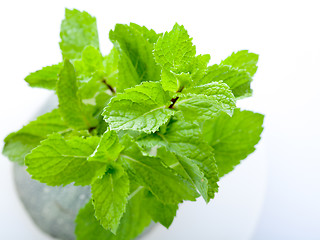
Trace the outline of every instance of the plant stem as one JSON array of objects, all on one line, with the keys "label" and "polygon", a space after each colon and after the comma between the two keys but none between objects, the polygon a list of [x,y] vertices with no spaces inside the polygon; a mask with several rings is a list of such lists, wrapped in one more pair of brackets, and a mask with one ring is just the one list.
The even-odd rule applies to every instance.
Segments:
[{"label": "plant stem", "polygon": [[[170,106],[169,107],[171,110],[174,106],[174,105],[179,98],[180,97],[174,97],[176,98],[172,98],[171,101],[172,102]],[[177,92],[177,93],[182,92],[182,91],[184,88],[184,86],[180,88]]]},{"label": "plant stem", "polygon": [[95,127],[90,127],[88,130],[89,134],[90,133],[95,129],[97,128]]},{"label": "plant stem", "polygon": [[171,109],[172,109],[174,105],[179,98],[180,97],[174,97],[176,98],[172,98],[171,101],[172,102],[170,106],[168,107]]},{"label": "plant stem", "polygon": [[114,95],[116,92],[112,86],[107,83],[106,79],[103,79],[102,81],[109,89]]}]

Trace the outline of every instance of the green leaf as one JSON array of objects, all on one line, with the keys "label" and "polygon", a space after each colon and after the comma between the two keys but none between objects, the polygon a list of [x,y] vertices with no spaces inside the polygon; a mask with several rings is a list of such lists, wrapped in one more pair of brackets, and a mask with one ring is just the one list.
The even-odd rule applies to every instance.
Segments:
[{"label": "green leaf", "polygon": [[145,196],[143,200],[143,204],[146,209],[146,210],[151,217],[154,222],[160,222],[164,227],[169,228],[173,221],[175,216],[176,216],[176,212],[178,209],[178,204],[164,204],[157,199],[150,191],[146,191]]},{"label": "green leaf", "polygon": [[99,50],[96,48],[92,46],[86,46],[81,54],[81,60],[75,60],[74,63],[75,68],[78,75],[83,74],[81,75],[89,76],[98,70],[102,70],[104,69],[103,62],[103,58]]},{"label": "green leaf", "polygon": [[207,70],[207,66],[211,58],[209,54],[204,54],[206,55],[199,55],[194,58],[191,63],[191,76],[193,81],[196,82],[200,80],[205,74]]},{"label": "green leaf", "polygon": [[111,98],[111,96],[105,92],[100,92],[95,98],[96,107],[97,111],[93,114],[96,116],[98,116],[98,123],[96,128],[92,131],[92,135],[96,135],[100,136],[104,134],[108,129],[108,125],[104,120],[102,115],[100,114],[102,113],[104,108],[109,102]]},{"label": "green leaf", "polygon": [[208,199],[214,198],[214,193],[218,191],[218,187],[217,183],[219,179],[218,176],[218,170],[215,162],[213,150],[203,139],[200,127],[197,124],[180,120],[173,119],[168,125],[164,131],[148,135],[138,140],[138,143],[143,146],[147,146],[151,147],[158,146],[162,146],[166,147],[169,151],[173,152],[181,156],[187,157],[197,164],[201,172],[203,172],[208,181]]},{"label": "green leaf", "polygon": [[54,109],[53,111],[45,114],[21,128],[19,131],[12,133],[6,137],[4,141],[5,143],[3,150],[3,154],[7,156],[11,161],[16,162],[20,164],[24,164],[24,159],[25,155],[29,153],[32,149],[38,146],[42,140],[46,138],[50,134],[66,130],[68,128],[65,123],[62,119],[59,113],[58,109]]},{"label": "green leaf", "polygon": [[115,45],[120,54],[119,69],[119,73],[118,86],[121,91],[126,88],[132,87],[139,83],[143,81],[156,81],[160,79],[160,68],[155,62],[152,51],[153,51],[153,44],[148,41],[145,37],[139,30],[137,26],[130,26],[122,24],[117,24],[114,30],[109,32],[109,38]]},{"label": "green leaf", "polygon": [[196,48],[192,43],[192,38],[190,38],[185,28],[181,25],[175,24],[173,28],[170,32],[166,32],[163,36],[159,38],[155,46],[154,54],[156,62],[160,64],[162,68],[172,71],[176,73],[187,72],[189,71],[189,65],[195,56],[196,52]]},{"label": "green leaf", "polygon": [[78,240],[130,240],[135,238],[151,223],[151,219],[145,208],[143,198],[143,193],[144,192],[140,191],[132,197],[129,201],[125,212],[121,220],[117,231],[117,235],[112,234],[111,232],[104,229],[94,215],[94,209],[93,205],[91,201],[83,208],[80,210],[78,215],[76,219],[76,227],[75,232]]},{"label": "green leaf", "polygon": [[106,74],[106,76],[105,78],[107,83],[111,85],[112,87],[116,87],[117,89],[118,75],[118,70],[119,52],[115,49],[117,48],[113,48],[107,56],[105,56],[103,62]]},{"label": "green leaf", "polygon": [[59,107],[60,113],[63,118],[68,125],[76,129],[88,129],[96,125],[96,121],[90,113],[82,102],[78,94],[78,85],[76,77],[75,70],[72,64],[67,60],[65,60],[64,66],[60,73],[59,79],[57,85],[57,93],[59,101]]},{"label": "green leaf", "polygon": [[102,77],[95,75],[92,76],[87,78],[88,81],[87,82],[83,82],[81,83],[78,89],[78,94],[79,98],[83,100],[83,101],[88,100],[89,102],[93,100],[96,95],[102,92],[106,92],[107,91],[107,87],[102,81]]},{"label": "green leaf", "polygon": [[211,119],[218,115],[221,111],[225,112],[230,115],[232,115],[233,110],[235,107],[235,100],[231,98],[222,98],[222,101],[219,101],[219,96],[215,95],[208,96],[203,94],[180,94],[179,101],[175,104],[175,108],[182,111],[184,118],[189,121],[202,121]]},{"label": "green leaf", "polygon": [[186,157],[176,154],[167,150],[163,147],[162,147],[158,149],[157,150],[157,157],[161,158],[165,163],[176,171],[182,176],[191,181],[192,183],[198,190],[205,200],[207,202],[209,201],[208,196],[208,181],[205,177],[204,174],[197,165],[196,163]]},{"label": "green leaf", "polygon": [[94,207],[91,200],[79,211],[75,221],[76,225],[75,231],[76,237],[77,240],[98,240],[115,239],[115,235],[114,235],[109,231],[105,230],[100,224],[98,220],[95,217],[95,212]]},{"label": "green leaf", "polygon": [[117,92],[123,92],[123,90],[128,88],[133,87],[141,83],[141,80],[135,68],[130,59],[127,55],[124,50],[122,50],[117,42],[115,42],[114,45],[117,50],[119,54],[118,71],[118,80],[116,85],[117,87]]},{"label": "green leaf", "polygon": [[75,9],[71,10],[67,9],[65,11],[65,18],[62,22],[61,27],[60,37],[61,37],[60,47],[62,54],[65,59],[76,59],[81,58],[81,54],[83,50],[86,46],[90,45],[98,49],[99,49],[99,41],[97,27],[96,22],[96,18],[91,16],[85,11],[81,12]]},{"label": "green leaf", "polygon": [[125,211],[127,202],[127,198],[130,190],[129,185],[129,180],[127,175],[123,172],[121,176],[118,176],[118,174],[110,173],[106,173],[101,179],[97,179],[92,185],[91,191],[95,210],[95,215],[105,229],[109,230],[113,233],[116,234],[118,228],[122,217]]},{"label": "green leaf", "polygon": [[80,137],[85,138],[93,136],[89,133],[89,131],[87,130],[74,130],[69,128],[64,131],[58,133],[62,135],[65,140],[67,140],[71,139],[75,137]]},{"label": "green leaf", "polygon": [[240,69],[236,69],[229,66],[219,65],[214,65],[209,67],[208,66],[207,74],[201,79],[197,83],[197,85],[205,85],[209,83],[222,81],[228,85],[232,91],[235,97],[239,98],[240,97],[246,97],[251,95],[252,91],[250,87],[250,84],[252,80],[252,78],[249,73],[244,70]]},{"label": "green leaf", "polygon": [[58,78],[58,75],[62,67],[62,63],[61,63],[54,65],[45,67],[40,70],[37,71],[29,74],[25,79],[26,82],[29,83],[29,86],[34,87],[43,88],[51,90],[55,90]]},{"label": "green leaf", "polygon": [[32,178],[51,186],[67,185],[73,182],[77,185],[89,185],[97,176],[101,176],[105,171],[106,165],[100,162],[88,162],[87,159],[95,150],[99,142],[99,137],[90,137],[86,138],[78,137],[74,137],[69,140],[65,140],[60,134],[52,134],[45,140],[41,142],[40,146],[32,150],[30,154],[26,155],[25,159],[25,163],[27,167],[27,171],[32,175]]},{"label": "green leaf", "polygon": [[118,96],[112,98],[108,106],[103,113],[107,122],[112,130],[133,130],[142,131],[147,133],[154,132],[159,129],[159,127],[167,122],[174,113],[175,112],[167,107],[170,105],[170,96],[162,88],[160,83],[156,82],[145,82],[131,89],[126,89],[125,93],[116,95]]},{"label": "green leaf", "polygon": [[247,72],[252,76],[256,73],[258,66],[257,68],[257,64],[259,57],[260,56],[254,53],[249,53],[248,50],[242,50],[235,53],[232,53],[231,56],[227,57],[225,60],[221,61],[221,65],[228,65],[233,67],[233,68],[245,70]]},{"label": "green leaf", "polygon": [[[216,81],[212,82],[211,82],[203,84],[197,84],[187,88],[182,92],[185,94],[190,94],[188,93],[195,94],[203,94],[211,97],[215,97],[217,99],[216,100],[224,102],[225,104],[229,104],[234,105],[235,103],[235,99],[233,94],[229,86],[222,81],[214,82]],[[231,101],[234,103],[229,103]]]},{"label": "green leaf", "polygon": [[151,223],[151,219],[144,206],[143,201],[144,196],[142,191],[132,191],[131,195],[129,196],[129,200],[127,205],[126,210],[122,218],[118,229],[117,234],[114,239],[117,240],[129,240],[134,239],[143,232],[144,229]]},{"label": "green leaf", "polygon": [[73,61],[74,67],[76,72],[76,76],[79,81],[79,95],[81,99],[92,99],[96,94],[101,92],[105,92],[108,88],[106,84],[106,79],[107,75],[104,64],[104,60],[99,50],[91,46],[87,46],[82,53],[82,58],[78,60]]},{"label": "green leaf", "polygon": [[123,144],[125,147],[124,151],[120,155],[120,159],[130,177],[140,184],[148,189],[162,202],[168,204],[176,204],[181,202],[184,200],[189,200],[194,201],[197,196],[196,192],[191,185],[178,176],[169,168],[162,164],[162,162],[160,158],[150,156],[146,156],[142,154],[141,150],[135,142],[127,135],[121,139]]},{"label": "green leaf", "polygon": [[93,155],[88,158],[88,161],[96,161],[108,163],[116,160],[123,149],[123,147],[119,142],[118,136],[116,132],[114,131],[106,131],[101,138],[100,142],[96,150],[93,154]]},{"label": "green leaf", "polygon": [[255,150],[255,145],[260,141],[260,135],[263,130],[262,126],[264,117],[263,115],[249,111],[241,111],[236,108],[232,117],[226,114],[222,113],[218,118],[205,122],[203,129],[204,136],[207,141],[215,150],[215,156],[219,171],[219,176],[221,177],[233,170],[235,166],[239,164],[241,160],[246,158],[251,153]]},{"label": "green leaf", "polygon": [[221,62],[220,65],[214,65],[209,67],[207,73],[200,81],[197,85],[203,85],[215,81],[219,81],[221,80],[227,84],[231,88],[233,93],[235,97],[240,98],[248,97],[252,95],[252,89],[250,88],[250,84],[255,73],[257,69],[256,65],[258,60],[258,55],[253,53],[249,53],[247,50],[243,50],[233,54]]},{"label": "green leaf", "polygon": [[165,69],[163,69],[161,73],[161,83],[164,90],[167,91],[177,92],[180,87],[180,83],[178,79],[176,78],[175,74]]},{"label": "green leaf", "polygon": [[191,75],[188,73],[181,73],[177,74],[173,72],[163,69],[161,75],[161,83],[164,90],[176,93],[176,92],[180,92],[187,86],[191,83]]},{"label": "green leaf", "polygon": [[208,62],[210,59],[210,55],[203,55],[195,56],[196,52],[195,46],[192,44],[192,40],[183,26],[176,24],[171,31],[165,33],[163,37],[160,37],[156,44],[154,53],[156,61],[162,66],[161,82],[164,89],[173,92],[181,92],[186,87],[190,85],[192,81],[200,79],[204,74],[206,70]]},{"label": "green leaf", "polygon": [[111,97],[110,95],[104,92],[100,92],[95,98],[96,105],[99,109],[103,109],[108,103],[110,101]]},{"label": "green leaf", "polygon": [[139,24],[131,23],[130,22],[130,27],[135,29],[140,32],[147,41],[153,44],[155,44],[160,36],[162,36],[162,34],[158,34],[152,29],[148,29],[147,27],[138,25]]}]

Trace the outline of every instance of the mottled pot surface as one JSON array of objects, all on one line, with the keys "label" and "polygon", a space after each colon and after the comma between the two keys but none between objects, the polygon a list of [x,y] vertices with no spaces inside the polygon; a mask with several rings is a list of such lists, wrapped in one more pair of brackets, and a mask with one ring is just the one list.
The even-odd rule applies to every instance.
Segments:
[{"label": "mottled pot surface", "polygon": [[[75,240],[74,230],[76,226],[74,222],[79,210],[88,202],[91,196],[90,187],[88,186],[82,187],[80,186],[68,185],[64,187],[56,187],[48,186],[35,180],[33,180],[26,170],[26,167],[15,164],[14,167],[14,178],[17,191],[22,203],[36,225],[43,231],[55,238],[63,240]],[[143,239],[157,224],[152,223],[137,239]]]},{"label": "mottled pot surface", "polygon": [[52,187],[32,179],[25,169],[25,167],[15,164],[14,169],[14,178],[17,191],[22,202],[32,219],[40,229],[47,233],[51,236],[63,240],[75,240],[74,230],[75,226],[74,221],[80,208],[81,208],[87,203],[90,198],[90,187],[88,186],[83,187],[70,185],[63,187]]}]

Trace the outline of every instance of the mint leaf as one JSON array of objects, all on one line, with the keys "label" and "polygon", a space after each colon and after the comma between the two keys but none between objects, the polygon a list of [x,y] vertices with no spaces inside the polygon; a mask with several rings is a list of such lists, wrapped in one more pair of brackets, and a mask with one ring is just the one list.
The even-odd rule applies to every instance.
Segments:
[{"label": "mint leaf", "polygon": [[81,99],[93,99],[98,92],[104,92],[108,89],[106,80],[105,79],[107,75],[104,64],[104,60],[102,55],[99,50],[92,46],[88,46],[83,50],[81,59],[73,61],[74,66],[77,74],[77,80],[79,80],[79,95]]},{"label": "mint leaf", "polygon": [[60,47],[62,54],[65,59],[76,59],[81,58],[81,54],[84,48],[89,45],[99,49],[99,41],[97,27],[96,22],[96,18],[91,16],[85,11],[81,12],[75,9],[71,10],[67,9],[65,11],[65,18],[62,22],[61,27],[60,37],[61,37]]},{"label": "mint leaf", "polygon": [[24,164],[24,159],[25,155],[29,153],[32,149],[39,145],[42,140],[46,138],[50,134],[56,132],[60,132],[65,130],[68,128],[65,123],[62,119],[59,113],[58,109],[54,109],[53,111],[45,114],[39,117],[35,120],[26,125],[18,131],[10,134],[4,140],[5,144],[3,150],[3,154],[7,156],[11,161],[16,162],[22,165]]},{"label": "mint leaf", "polygon": [[118,77],[118,67],[119,55],[118,51],[114,48],[113,48],[108,55],[104,57],[103,64],[105,69],[106,75],[105,79],[107,80],[105,81],[113,87],[117,87]]},{"label": "mint leaf", "polygon": [[195,56],[196,52],[196,47],[192,44],[192,40],[183,26],[176,24],[170,32],[166,32],[163,37],[160,37],[155,47],[155,51],[154,53],[156,61],[162,66],[161,83],[165,90],[173,92],[181,92],[184,88],[188,86],[193,82],[197,82],[205,74],[210,57],[210,55],[203,55]]},{"label": "mint leaf", "polygon": [[95,215],[105,229],[109,230],[113,233],[116,234],[121,219],[126,208],[128,193],[129,195],[129,180],[127,175],[123,171],[122,175],[116,174],[112,172],[107,172],[101,179],[97,179],[92,185],[91,191],[95,210]]},{"label": "mint leaf", "polygon": [[74,137],[69,140],[64,140],[62,136],[58,134],[52,134],[37,147],[31,151],[31,153],[25,156],[25,163],[27,167],[27,171],[32,175],[32,178],[51,186],[67,185],[73,182],[77,185],[88,185],[98,176],[105,172],[105,164],[100,162],[88,162],[87,159],[95,150],[99,142],[99,137],[90,137],[86,138],[78,137]]},{"label": "mint leaf", "polygon": [[143,199],[144,199],[143,191],[132,190],[129,199],[126,209],[126,211],[123,216],[120,223],[119,227],[117,231],[117,234],[114,239],[117,240],[129,240],[134,239],[143,232],[144,229],[151,223],[151,219],[148,213],[145,208]]},{"label": "mint leaf", "polygon": [[188,73],[181,73],[177,74],[172,72],[165,69],[162,70],[161,79],[161,83],[164,90],[174,92],[180,92],[187,86],[191,83],[191,75]]},{"label": "mint leaf", "polygon": [[163,69],[161,73],[161,83],[164,90],[167,91],[177,92],[180,88],[180,84],[179,80],[174,73],[170,72],[169,70]]},{"label": "mint leaf", "polygon": [[86,46],[81,54],[81,60],[76,60],[75,59],[74,64],[76,71],[82,75],[87,76],[91,76],[91,74],[99,70],[103,70],[104,68],[103,63],[103,59],[102,55],[98,49],[92,46]]},{"label": "mint leaf", "polygon": [[170,105],[170,96],[162,88],[161,84],[157,82],[145,82],[133,88],[126,89],[124,93],[120,94],[113,98],[111,100],[109,104],[105,109],[103,113],[106,121],[112,130],[133,130],[142,131],[148,133],[157,131],[161,125],[165,124],[174,113],[175,112],[167,107]]},{"label": "mint leaf", "polygon": [[112,96],[111,96],[105,92],[100,92],[100,94],[99,92],[95,98],[95,101],[97,108],[102,109],[107,105],[110,100]]},{"label": "mint leaf", "polygon": [[86,130],[75,130],[68,128],[70,129],[66,129],[66,130],[58,133],[66,140],[67,140],[71,139],[75,137],[80,137],[85,138],[93,136],[88,132],[90,131]]},{"label": "mint leaf", "polygon": [[182,92],[185,94],[190,94],[188,93],[195,94],[202,94],[216,98],[216,100],[221,101],[227,104],[231,101],[233,102],[232,105],[234,105],[235,101],[234,96],[229,86],[222,81],[218,81],[218,82],[213,81],[208,83],[203,84],[199,84],[199,83],[187,88]]},{"label": "mint leaf", "polygon": [[117,50],[119,54],[118,71],[118,80],[116,85],[117,87],[117,92],[123,92],[123,90],[128,88],[133,87],[141,83],[141,81],[140,77],[137,72],[135,67],[132,63],[130,58],[127,55],[124,50],[122,50],[117,42],[115,42],[114,45]]},{"label": "mint leaf", "polygon": [[88,129],[96,125],[96,120],[90,114],[82,102],[78,94],[78,85],[76,77],[75,70],[72,64],[67,60],[65,60],[64,65],[60,73],[59,79],[57,85],[57,93],[59,101],[59,107],[60,113],[63,118],[68,125],[76,129]]},{"label": "mint leaf", "polygon": [[251,96],[252,92],[250,85],[252,78],[255,73],[257,69],[256,65],[258,60],[258,55],[253,53],[249,53],[246,49],[233,54],[221,62],[220,65],[214,65],[209,67],[205,76],[201,79],[199,81],[198,85],[201,85],[213,82],[214,81],[223,81],[231,88],[233,93],[235,97],[240,98]]},{"label": "mint leaf", "polygon": [[165,163],[176,171],[182,176],[191,181],[193,185],[197,188],[199,192],[205,200],[207,202],[209,201],[208,196],[208,181],[205,177],[204,174],[197,165],[196,163],[186,157],[178,155],[165,149],[166,148],[162,147],[158,149],[157,150],[157,156],[162,159]]},{"label": "mint leaf", "polygon": [[131,23],[130,22],[130,27],[135,29],[142,34],[145,39],[150,43],[155,44],[160,36],[162,36],[162,34],[158,34],[152,29],[148,29],[147,27],[138,25],[139,24]]},{"label": "mint leaf", "polygon": [[84,103],[87,99],[90,104],[93,99],[94,99],[97,94],[97,93],[106,92],[107,90],[107,86],[104,84],[103,83],[102,78],[104,77],[100,76],[94,75],[92,76],[87,78],[86,81],[80,83],[78,89],[78,96]]},{"label": "mint leaf", "polygon": [[221,64],[219,65],[228,65],[233,67],[234,68],[244,70],[250,74],[250,76],[252,76],[256,73],[258,66],[257,68],[257,64],[259,57],[260,56],[254,53],[249,53],[249,51],[247,50],[242,50],[235,53],[232,53],[231,56],[227,57],[225,60],[221,61]]},{"label": "mint leaf", "polygon": [[169,150],[179,155],[184,156],[192,160],[199,168],[201,172],[203,172],[208,181],[208,199],[212,199],[214,197],[214,193],[218,191],[218,170],[215,162],[213,150],[203,139],[200,127],[197,124],[180,120],[173,119],[168,125],[166,129],[162,132],[158,132],[142,137],[138,139],[138,143],[143,146],[147,146],[151,147],[158,146],[164,146]]},{"label": "mint leaf", "polygon": [[108,129],[108,125],[104,120],[102,115],[100,114],[102,113],[104,108],[109,102],[111,98],[111,96],[105,92],[101,92],[95,97],[96,111],[94,114],[98,119],[98,123],[96,128],[91,131],[91,132],[94,136],[95,134],[99,136],[103,135]]},{"label": "mint leaf", "polygon": [[166,32],[163,36],[159,38],[155,46],[154,54],[156,62],[160,64],[162,68],[172,71],[176,73],[187,72],[189,71],[189,65],[195,56],[196,52],[196,48],[192,43],[192,38],[190,38],[185,28],[181,25],[175,24],[173,28],[170,32]]},{"label": "mint leaf", "polygon": [[76,237],[77,240],[96,240],[115,239],[115,235],[114,235],[109,231],[105,230],[100,224],[98,220],[95,217],[95,212],[94,207],[91,200],[79,211],[75,221],[76,225],[75,231]]},{"label": "mint leaf", "polygon": [[199,55],[194,58],[191,63],[191,76],[193,81],[196,82],[200,80],[205,74],[207,70],[207,66],[211,58],[209,54],[204,54],[206,55]]},{"label": "mint leaf", "polygon": [[183,114],[185,119],[189,121],[193,121],[195,120],[202,121],[207,120],[213,118],[217,115],[222,111],[226,112],[230,115],[232,115],[233,110],[235,107],[235,100],[232,98],[227,98],[229,97],[222,98],[222,101],[218,101],[221,99],[218,95],[213,95],[209,96],[202,94],[180,94],[179,101],[175,104],[176,110],[181,110]]},{"label": "mint leaf", "polygon": [[108,163],[116,160],[123,149],[123,147],[119,142],[118,136],[116,132],[114,131],[106,131],[101,138],[100,142],[97,148],[93,154],[93,155],[88,158],[88,161],[96,161]]},{"label": "mint leaf", "polygon": [[101,226],[99,222],[94,216],[95,211],[93,205],[91,201],[83,208],[80,210],[78,215],[76,219],[76,227],[75,232],[78,240],[130,240],[135,238],[151,223],[151,219],[145,208],[143,198],[143,191],[138,191],[128,202],[126,209],[126,211],[121,219],[120,224],[117,231],[117,235],[112,234],[111,232],[106,230]]},{"label": "mint leaf", "polygon": [[25,79],[26,82],[29,83],[29,86],[34,87],[43,88],[51,90],[55,90],[58,78],[58,75],[62,67],[62,63],[61,63],[54,65],[45,67],[40,70],[37,71],[29,74]]},{"label": "mint leaf", "polygon": [[260,114],[249,111],[241,111],[236,108],[232,117],[226,114],[222,113],[219,117],[206,122],[203,127],[204,136],[210,145],[214,148],[215,156],[217,163],[220,177],[228,173],[246,157],[255,150],[255,145],[259,142],[261,133],[264,127],[262,127],[264,116]]},{"label": "mint leaf", "polygon": [[[118,86],[121,91],[126,88],[132,87],[139,83],[143,81],[156,81],[160,79],[160,67],[156,64],[152,53],[153,49],[153,44],[148,41],[143,34],[146,34],[146,29],[142,34],[139,30],[141,30],[135,25],[130,26],[122,24],[117,24],[114,30],[109,32],[109,38],[114,44],[120,54],[119,69],[119,82]],[[129,80],[128,82],[127,77]]]},{"label": "mint leaf", "polygon": [[252,78],[249,73],[244,70],[240,69],[236,69],[229,66],[219,65],[214,65],[209,67],[208,68],[207,73],[202,79],[201,78],[197,84],[198,85],[204,85],[209,83],[222,81],[228,85],[232,91],[235,97],[239,98],[240,97],[246,97],[251,95],[252,93],[252,89],[251,91],[250,85]]},{"label": "mint leaf", "polygon": [[140,148],[138,146],[129,136],[126,136],[121,139],[124,146],[126,147],[120,156],[120,160],[126,169],[130,177],[152,192],[161,202],[168,204],[175,204],[183,201],[184,200],[189,200],[194,201],[197,196],[197,194],[190,184],[189,184],[181,178],[174,174],[174,172],[167,167],[162,164],[161,159],[156,157],[148,156],[143,155]]},{"label": "mint leaf", "polygon": [[176,212],[178,209],[178,204],[164,204],[157,199],[150,191],[146,191],[145,196],[143,200],[143,205],[146,209],[146,210],[151,217],[154,222],[160,222],[164,227],[169,228],[173,221],[175,216],[176,216]]}]

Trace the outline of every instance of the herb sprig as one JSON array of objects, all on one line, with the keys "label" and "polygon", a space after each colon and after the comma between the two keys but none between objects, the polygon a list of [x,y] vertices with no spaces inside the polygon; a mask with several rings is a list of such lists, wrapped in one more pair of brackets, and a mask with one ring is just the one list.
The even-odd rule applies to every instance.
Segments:
[{"label": "herb sprig", "polygon": [[186,200],[195,201],[200,195],[207,202],[213,199],[218,189],[219,178],[232,171],[237,164],[255,150],[255,145],[259,142],[264,117],[260,114],[236,108],[236,100],[250,96],[252,92],[250,85],[257,68],[258,55],[244,50],[234,53],[219,64],[208,66],[210,55],[196,55],[196,48],[184,27],[176,23],[172,30],[163,34],[136,24],[117,24],[109,35],[114,46],[109,55],[104,56],[100,53],[96,19],[85,12],[66,9],[66,15],[61,25],[61,40],[60,44],[63,60],[59,63],[32,73],[25,78],[31,87],[39,87],[55,91],[59,100],[58,108],[37,118],[18,131],[10,134],[5,140],[3,152],[11,161],[25,165],[32,178],[51,186],[64,186],[71,183],[78,185],[91,185],[92,198],[77,215],[75,232],[78,240],[93,240],[106,239],[127,240],[135,238],[153,221],[169,228],[175,216],[179,204]]}]

